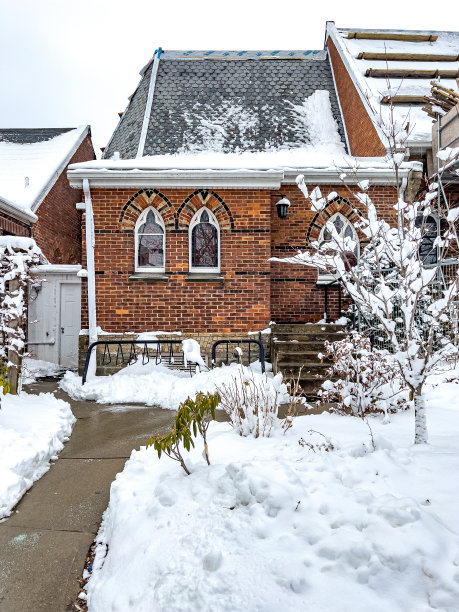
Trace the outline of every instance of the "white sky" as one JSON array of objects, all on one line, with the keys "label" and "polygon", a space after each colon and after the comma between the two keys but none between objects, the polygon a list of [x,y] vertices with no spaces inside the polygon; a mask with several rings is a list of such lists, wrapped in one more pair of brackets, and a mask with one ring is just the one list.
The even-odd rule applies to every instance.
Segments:
[{"label": "white sky", "polygon": [[97,155],[108,140],[118,121],[117,113],[126,107],[128,97],[137,86],[140,70],[159,46],[170,49],[322,49],[326,19],[333,20],[340,27],[455,30],[459,24],[451,22],[451,10],[432,10],[432,3],[425,0],[387,0],[383,3],[366,0],[329,0],[325,2],[313,2],[306,0],[286,0],[279,2],[264,0],[233,0],[229,2],[214,0],[48,0],[0,0],[0,127],[69,127],[90,123]]}]

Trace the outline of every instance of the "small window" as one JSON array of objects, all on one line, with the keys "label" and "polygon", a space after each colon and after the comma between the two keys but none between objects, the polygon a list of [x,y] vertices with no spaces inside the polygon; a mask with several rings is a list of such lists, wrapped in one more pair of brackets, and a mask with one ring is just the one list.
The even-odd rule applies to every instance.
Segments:
[{"label": "small window", "polygon": [[[346,256],[346,267],[351,267],[356,264],[359,256],[359,241],[356,230],[350,221],[340,213],[337,213],[330,218],[322,229],[318,240],[320,247],[321,247],[332,240],[332,234],[330,230],[330,224],[333,224],[338,234],[342,236],[351,238],[355,243],[354,249],[345,254]],[[319,270],[318,281],[320,283],[331,282],[336,278],[332,271],[327,272]]]},{"label": "small window", "polygon": [[151,272],[165,272],[165,228],[161,217],[156,210],[150,207],[143,212],[137,221],[135,233],[135,267],[136,271]]},{"label": "small window", "polygon": [[193,218],[190,224],[189,234],[190,248],[190,271],[195,272],[220,272],[220,255],[219,226],[217,221],[213,214],[206,207],[198,211]]}]

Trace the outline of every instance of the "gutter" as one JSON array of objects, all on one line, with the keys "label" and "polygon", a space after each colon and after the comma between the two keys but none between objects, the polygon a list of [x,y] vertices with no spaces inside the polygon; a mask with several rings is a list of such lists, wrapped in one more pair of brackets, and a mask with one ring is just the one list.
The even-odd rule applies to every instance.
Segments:
[{"label": "gutter", "polygon": [[31,224],[36,222],[39,218],[32,212],[27,212],[8,200],[0,197],[0,210],[2,210],[10,216],[17,220],[23,221],[30,225]]},{"label": "gutter", "polygon": [[154,187],[159,188],[233,188],[252,189],[257,188],[278,189],[284,177],[284,171],[280,169],[266,170],[246,170],[242,169],[228,170],[179,170],[175,169],[165,170],[115,169],[117,170],[83,168],[69,169],[67,175],[72,188],[81,188],[85,179],[90,180],[92,188],[108,188],[112,187],[123,188],[135,187],[140,188]]},{"label": "gutter", "polygon": [[[85,200],[85,215],[86,248],[88,278],[88,305],[89,339],[89,344],[97,341],[96,301],[95,278],[95,265],[94,258],[95,236],[93,211],[89,183],[88,179],[83,179],[83,188]],[[96,351],[92,352],[88,372],[91,376],[95,375],[96,369]]]}]

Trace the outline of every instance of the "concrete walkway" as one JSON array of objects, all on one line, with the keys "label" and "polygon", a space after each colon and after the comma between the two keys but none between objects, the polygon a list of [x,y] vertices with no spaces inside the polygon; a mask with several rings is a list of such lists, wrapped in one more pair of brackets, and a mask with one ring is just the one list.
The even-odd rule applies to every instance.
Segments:
[{"label": "concrete walkway", "polygon": [[11,516],[0,524],[0,612],[62,612],[73,609],[72,604],[80,590],[78,580],[82,572],[88,550],[98,530],[102,515],[109,501],[110,485],[129,457],[132,449],[145,445],[150,435],[167,433],[174,415],[172,411],[135,406],[106,406],[93,403],[73,401],[52,382],[39,382],[25,389],[30,393],[56,391],[56,396],[69,401],[77,421],[70,439],[54,465],[24,496]]}]

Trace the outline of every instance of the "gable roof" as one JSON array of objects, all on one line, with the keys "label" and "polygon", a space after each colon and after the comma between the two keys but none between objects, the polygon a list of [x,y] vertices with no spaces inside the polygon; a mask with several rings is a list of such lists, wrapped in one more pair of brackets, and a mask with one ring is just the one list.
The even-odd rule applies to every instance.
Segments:
[{"label": "gable roof", "polygon": [[[431,146],[432,132],[432,119],[421,109],[425,105],[424,96],[430,95],[432,80],[439,79],[442,85],[450,89],[457,90],[456,79],[459,75],[459,32],[395,30],[373,30],[356,28],[337,28],[333,22],[327,22],[327,36],[332,38],[362,98],[369,100],[372,108],[378,113],[381,107],[382,118],[388,118],[388,101],[393,103],[397,122],[409,121],[410,136],[407,146],[424,148]],[[371,118],[376,122],[376,115],[369,109]]]},{"label": "gable roof", "polygon": [[34,128],[28,129],[18,128],[0,129],[0,208],[12,215],[29,222],[34,222],[38,219],[35,213],[41,203],[71,159],[83,140],[89,132],[89,126],[81,126],[77,128]]},{"label": "gable roof", "polygon": [[326,92],[331,110],[330,130],[335,133],[334,142],[344,154],[345,135],[331,70],[326,51],[159,51],[141,72],[142,78],[104,153],[104,159],[110,159],[117,150],[123,159],[156,155],[210,152],[219,153],[259,152],[296,149],[314,144],[314,129],[308,125],[308,100],[316,91]]}]

